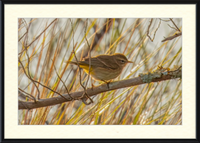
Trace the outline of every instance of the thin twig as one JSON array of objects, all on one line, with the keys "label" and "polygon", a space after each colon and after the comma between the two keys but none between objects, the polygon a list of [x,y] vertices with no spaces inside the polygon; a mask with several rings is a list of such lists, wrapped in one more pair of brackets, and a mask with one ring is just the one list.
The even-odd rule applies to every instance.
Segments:
[{"label": "thin twig", "polygon": [[[18,41],[19,42],[28,32],[27,31],[23,34],[24,35],[20,37]],[[34,19],[33,21],[31,18],[30,23],[34,21]],[[25,23],[27,22],[23,19],[25,22]],[[19,27],[18,28],[19,30]]]},{"label": "thin twig", "polygon": [[178,27],[174,22],[171,17],[170,19],[171,21],[179,32],[181,32],[181,31]]},{"label": "thin twig", "polygon": [[[67,100],[68,100],[68,99],[59,93],[46,86],[39,82],[33,79],[32,78],[33,81],[48,89],[55,93],[59,95],[63,98]],[[27,78],[29,78],[31,80],[30,78],[25,71],[25,69],[23,65],[19,59],[19,61],[23,69],[25,74],[26,74]]]},{"label": "thin twig", "polygon": [[175,72],[181,69],[182,67],[182,65],[177,69],[172,72]]},{"label": "thin twig", "polygon": [[147,33],[147,35],[152,42],[151,36],[150,38],[149,32],[151,25],[153,21],[153,18],[152,18],[148,26]]},{"label": "thin twig", "polygon": [[[30,74],[29,66],[30,60],[27,49],[26,51],[27,58],[28,60],[27,65],[27,69],[29,78],[32,82],[36,88],[38,93],[38,97],[37,95],[39,101],[40,96],[40,92],[37,86],[32,78]],[[25,72],[25,71],[24,70],[24,72]]]},{"label": "thin twig", "polygon": [[161,42],[165,42],[166,41],[171,40],[182,35],[182,32],[178,33],[176,33],[173,35],[163,39]]},{"label": "thin twig", "polygon": [[[28,47],[32,45],[45,31],[57,20],[57,18],[51,22],[38,36],[26,47]],[[25,49],[21,51],[18,55],[21,55],[25,50]]]},{"label": "thin twig", "polygon": [[[23,69],[26,76],[34,83],[33,80],[34,82],[34,80],[30,78],[28,74],[27,74],[23,65],[21,61],[19,59],[20,65],[21,63],[22,69]],[[34,102],[36,102],[36,98],[32,95],[31,97],[33,98]]]},{"label": "thin twig", "polygon": [[[27,46],[28,48],[27,43],[28,39],[28,35],[29,34],[27,34],[25,38],[25,45],[26,55],[28,60],[27,65],[27,69],[29,77],[29,78],[32,82],[36,88],[38,93],[38,101],[39,99],[40,92],[39,89],[33,80],[30,74],[30,68],[29,70],[30,61],[30,57],[29,56]],[[27,33],[28,33],[30,28],[31,24],[30,22],[29,25],[27,29]],[[31,18],[30,21],[32,20]],[[20,60],[20,59],[19,58],[19,60]]]},{"label": "thin twig", "polygon": [[[89,44],[88,40],[86,36],[87,23],[86,21],[85,33],[85,37],[87,44],[89,48],[89,53],[88,51],[89,55],[88,53],[89,57],[89,70],[88,75],[89,75],[86,82],[86,87],[90,76],[91,62],[91,48]],[[87,18],[87,20],[88,20],[88,19]]]},{"label": "thin twig", "polygon": [[[36,98],[34,96],[24,91],[24,90],[22,90],[21,88],[18,88],[19,92],[21,94],[22,91],[24,93],[28,95],[25,95],[25,97],[31,98],[33,100]],[[24,94],[23,94],[24,95]],[[28,96],[29,95],[29,96]]]},{"label": "thin twig", "polygon": [[21,38],[19,38],[18,42],[29,32],[26,31]]},{"label": "thin twig", "polygon": [[177,29],[168,24],[167,24],[169,27],[177,31]]},{"label": "thin twig", "polygon": [[[70,95],[69,91],[65,84],[60,77],[56,70],[56,68],[54,64],[54,62],[53,65],[53,66],[58,77],[63,84],[67,92],[71,99],[75,99],[71,96]],[[53,59],[52,61],[53,62]]]},{"label": "thin twig", "polygon": [[155,37],[157,31],[160,26],[161,22],[161,19],[159,23],[159,24],[156,30],[155,30],[153,39],[154,41]]},{"label": "thin twig", "polygon": [[171,20],[166,20],[159,18],[160,20],[165,22],[169,22]]},{"label": "thin twig", "polygon": [[[40,92],[37,86],[31,77],[29,68],[30,60],[29,55],[27,49],[28,33],[25,38],[25,49],[27,57],[28,60],[27,65],[28,76],[29,78],[37,89],[38,93],[38,98],[40,94]],[[29,26],[27,28],[27,34],[29,31],[29,29],[31,25],[31,23],[29,23]],[[34,96],[31,97],[34,97],[34,101],[36,102],[36,100]],[[21,61],[20,63],[22,64]],[[20,57],[21,59],[21,56]],[[19,60],[20,62],[20,59]],[[25,70],[24,71],[25,73]]]},{"label": "thin twig", "polygon": [[[86,39],[86,41],[89,48],[88,56],[89,55],[89,72],[88,72],[88,77],[86,82],[86,88],[88,83],[88,84],[89,78],[90,77],[90,69],[91,69],[91,46],[89,44],[87,37],[86,37],[86,29],[87,29],[87,25],[88,25],[88,19],[87,18],[86,27],[85,27],[85,39]],[[91,99],[90,101],[92,102],[87,103],[85,99],[82,100],[87,105],[89,105],[89,104],[93,103],[93,100]],[[92,101],[91,100],[92,100]]]},{"label": "thin twig", "polygon": [[[77,42],[75,46],[74,46],[73,47],[73,53],[79,69],[79,70],[80,85],[81,85],[85,92],[85,94],[84,92],[82,96],[86,95],[87,99],[88,97],[93,104],[93,101],[88,95],[86,91],[86,89],[83,85],[81,81],[81,71],[77,57],[76,58],[75,48],[77,44]],[[73,24],[71,20],[70,18],[70,20],[72,27],[73,41],[73,45],[74,45],[74,32],[73,28]],[[85,103],[85,102],[84,101],[84,103]]]},{"label": "thin twig", "polygon": [[153,39],[150,37],[149,32],[151,26],[153,21],[153,18],[152,18],[148,27],[147,31],[147,35],[152,42],[153,42],[153,41],[155,38],[156,33],[159,27],[160,27],[161,21],[160,19],[160,21],[157,28],[156,29],[154,33]]},{"label": "thin twig", "polygon": [[160,42],[164,42],[170,40],[171,40],[182,35],[182,33],[180,29],[178,27],[174,22],[171,17],[170,19],[169,17],[170,20],[176,28],[173,27],[168,24],[169,27],[179,32],[177,34],[177,32],[173,35],[165,38]]}]

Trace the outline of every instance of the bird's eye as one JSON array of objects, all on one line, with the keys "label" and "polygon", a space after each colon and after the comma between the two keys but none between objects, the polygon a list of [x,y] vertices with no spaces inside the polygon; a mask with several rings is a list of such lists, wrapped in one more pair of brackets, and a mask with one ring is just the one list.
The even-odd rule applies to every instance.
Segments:
[{"label": "bird's eye", "polygon": [[125,63],[125,61],[123,60],[121,60],[121,63]]}]

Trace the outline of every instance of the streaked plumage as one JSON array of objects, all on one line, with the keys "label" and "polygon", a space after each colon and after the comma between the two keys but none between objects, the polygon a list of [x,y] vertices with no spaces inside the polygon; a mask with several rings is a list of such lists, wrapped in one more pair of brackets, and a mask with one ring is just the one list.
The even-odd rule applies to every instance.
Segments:
[{"label": "streaked plumage", "polygon": [[[108,81],[114,79],[119,76],[123,69],[127,63],[131,63],[131,61],[128,61],[128,60],[124,55],[119,53],[116,53],[112,55],[100,55],[93,57],[91,57],[90,72],[90,74],[94,79],[104,81]],[[82,67],[87,74],[89,73],[89,58],[86,58],[81,61],[77,62],[68,62],[71,64],[79,65],[80,67],[81,69]]]}]

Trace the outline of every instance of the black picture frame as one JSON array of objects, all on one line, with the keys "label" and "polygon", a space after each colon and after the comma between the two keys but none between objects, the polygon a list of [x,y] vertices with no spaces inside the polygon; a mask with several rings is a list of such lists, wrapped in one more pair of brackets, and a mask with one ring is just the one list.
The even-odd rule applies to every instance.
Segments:
[{"label": "black picture frame", "polygon": [[[168,142],[173,143],[199,143],[200,141],[200,123],[199,125],[200,117],[200,105],[199,103],[200,99],[199,95],[200,93],[198,88],[196,88],[196,139],[167,139],[169,138],[161,139],[128,139],[124,140],[120,139],[111,139],[113,140],[105,139],[102,140],[98,139],[86,139],[82,140],[78,139],[61,140],[61,139],[57,140],[51,139],[7,139],[4,138],[4,132],[5,128],[4,123],[4,96],[8,96],[10,95],[5,95],[4,88],[4,81],[6,80],[4,77],[4,72],[5,74],[4,67],[5,67],[4,62],[4,20],[5,16],[4,9],[5,4],[93,4],[91,1],[84,1],[84,3],[76,0],[74,1],[66,1],[68,2],[58,0],[54,3],[56,1],[52,1],[48,3],[44,1],[30,0],[32,1],[17,1],[17,2],[7,0],[9,1],[2,1],[0,2],[1,12],[1,21],[0,25],[1,33],[0,43],[2,48],[1,49],[0,64],[1,70],[0,74],[1,78],[1,84],[0,88],[1,94],[0,99],[1,103],[0,110],[1,115],[0,122],[0,127],[1,131],[0,138],[0,142],[53,142],[119,142],[117,143],[123,142],[127,142],[150,143],[164,142],[166,143]],[[196,37],[197,41],[196,46],[196,80],[196,87],[198,87],[199,75],[198,65],[197,62],[199,57],[198,55],[200,47],[199,41],[200,37],[199,35],[200,31],[199,24],[200,26],[200,0],[187,0],[183,1],[177,0],[166,0],[160,1],[150,0],[152,1],[142,0],[138,1],[134,0],[134,1],[123,1],[123,3],[114,3],[117,4],[195,4],[196,6]],[[112,1],[107,1],[107,3],[102,3],[102,1],[96,1],[95,5],[96,4],[114,4],[110,2]]]}]

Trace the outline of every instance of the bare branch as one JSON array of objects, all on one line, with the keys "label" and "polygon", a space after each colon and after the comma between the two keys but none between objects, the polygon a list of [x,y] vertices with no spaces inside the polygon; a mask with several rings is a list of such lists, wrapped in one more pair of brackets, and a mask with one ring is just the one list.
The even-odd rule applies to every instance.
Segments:
[{"label": "bare branch", "polygon": [[[21,96],[22,98],[26,98],[26,97],[31,98],[33,100],[36,98],[34,97],[30,94],[21,89],[21,88],[18,88],[18,95]],[[24,95],[23,93],[25,93]],[[25,94],[27,94],[26,96]],[[23,92],[23,93],[22,92]],[[29,96],[28,96],[29,95]]]},{"label": "bare branch", "polygon": [[175,28],[171,26],[168,24],[169,27],[177,31],[179,32],[177,32],[173,35],[166,38],[161,41],[161,42],[165,42],[166,41],[171,40],[182,35],[182,33],[180,29],[178,27],[174,22],[172,19],[173,18],[169,18],[171,22],[172,22],[175,27]]},{"label": "bare branch", "polygon": [[150,37],[149,32],[150,26],[152,25],[153,19],[154,18],[152,18],[148,27],[147,31],[147,35],[152,42],[153,42],[153,41],[155,38],[156,33],[158,29],[159,28],[161,23],[161,18],[159,24],[154,33],[153,39]]},{"label": "bare branch", "polygon": [[[129,79],[118,81],[116,81],[109,83],[109,89],[107,88],[107,84],[104,83],[98,86],[92,88],[88,88],[87,90],[87,94],[91,97],[91,96],[95,96],[98,94],[109,91],[127,87],[139,85],[147,83],[144,79],[145,76],[149,76],[150,74],[146,75]],[[37,103],[31,102],[19,101],[18,108],[21,109],[31,109],[43,107],[50,106],[67,102],[72,101],[69,99],[71,99],[69,95],[67,94],[63,94],[64,97],[68,99],[66,100],[64,99],[58,96],[59,97],[55,97],[46,99],[42,99],[36,102]],[[167,71],[159,73],[156,73],[155,76],[152,76],[150,82],[158,82],[166,80],[170,80],[178,78],[181,78],[182,74],[182,70],[181,67],[176,70],[172,71]],[[82,95],[86,92],[84,91],[80,91],[78,92],[74,92],[70,94],[74,99],[80,99],[84,97]]]},{"label": "bare branch", "polygon": [[[38,96],[37,96],[39,100],[40,96],[40,92],[39,89],[33,79],[30,74],[29,65],[30,65],[30,61],[29,54],[28,55],[27,47],[24,49],[26,49],[26,53],[28,61],[27,64],[27,69],[29,78],[32,82],[36,88],[38,93]],[[25,70],[24,68],[24,72],[27,72]],[[19,60],[20,60],[20,59],[19,58]],[[22,64],[22,63],[21,62],[21,64]],[[27,74],[26,73],[26,75],[27,75]]]},{"label": "bare branch", "polygon": [[152,40],[149,34],[149,30],[153,21],[153,18],[152,18],[148,27],[147,31],[147,35],[151,41],[152,41]]},{"label": "bare branch", "polygon": [[[32,45],[45,31],[57,20],[57,18],[51,22],[38,36],[26,47],[28,47]],[[21,51],[18,55],[20,55],[24,52],[26,48],[25,49]],[[21,40],[21,39],[20,38],[20,40]]]},{"label": "bare branch", "polygon": [[[88,18],[87,20],[85,30],[85,38],[87,42],[87,44],[89,48],[89,53],[88,51],[89,59],[89,68],[88,77],[86,83],[86,88],[89,80],[91,67],[91,46],[90,46],[86,36],[86,31],[88,23]],[[88,105],[94,102],[93,101],[91,98],[89,103],[86,102],[86,99],[84,99],[82,100],[84,104]],[[88,98],[90,97],[88,96],[87,96]],[[87,94],[87,93],[86,92],[86,94]]]},{"label": "bare branch", "polygon": [[[27,47],[28,35],[28,33],[25,38],[25,43],[24,41],[25,47],[24,45],[25,49],[24,50],[26,51],[26,55],[28,60],[27,65],[27,72],[28,70],[27,74],[26,72],[21,61],[20,60],[21,56],[19,57],[19,61],[21,65],[23,68],[25,74],[31,81],[37,89],[38,93],[38,98],[40,94],[40,92],[37,86],[31,76],[30,73],[29,67],[30,61],[29,55],[27,49],[28,51]],[[29,23],[29,26],[27,28],[27,34],[31,25],[31,23]],[[34,102],[36,102],[36,98],[32,95],[30,96],[33,98]]]},{"label": "bare branch", "polygon": [[166,20],[159,18],[160,20],[165,22],[169,22],[171,20]]},{"label": "bare branch", "polygon": [[[24,35],[20,37],[18,41],[18,42],[29,32],[27,31],[23,34]],[[32,20],[31,18],[30,23],[34,21],[35,19]],[[24,22],[26,23],[25,19]],[[18,26],[18,28],[19,28],[19,27]]]},{"label": "bare branch", "polygon": [[[46,88],[59,95],[63,98],[66,99],[66,98],[59,93],[46,86],[39,82],[33,79],[30,79],[30,78],[25,71],[25,69],[23,65],[19,59],[19,61],[23,69],[25,74],[28,78],[34,82],[35,82]],[[33,97],[35,98],[34,95]],[[68,100],[68,99],[67,98],[67,100]],[[36,102],[36,101],[35,100],[35,102]]]},{"label": "bare branch", "polygon": [[[82,94],[84,95],[81,96],[85,96],[90,99],[90,100],[93,104],[93,101],[88,95],[86,91],[86,89],[83,85],[81,81],[81,70],[77,57],[76,58],[75,48],[77,44],[77,42],[75,46],[74,45],[74,35],[73,24],[71,20],[70,18],[70,21],[72,26],[73,40],[73,53],[79,69],[79,74],[80,78],[79,76],[80,80],[80,84],[84,90],[86,92]],[[83,103],[85,103],[84,101]]]},{"label": "bare branch", "polygon": [[[56,66],[55,68],[54,62],[53,65],[53,66],[58,77],[63,84],[69,96],[73,99],[73,97],[71,97],[69,91],[64,82],[60,77],[56,70]],[[53,62],[53,60],[51,61]]]},{"label": "bare branch", "polygon": [[169,27],[177,31],[177,29],[168,24],[167,24]]},{"label": "bare branch", "polygon": [[182,35],[182,32],[178,33],[176,33],[173,35],[166,38],[161,41],[161,42],[165,42],[166,41],[171,40]]},{"label": "bare branch", "polygon": [[176,28],[177,31],[181,32],[181,31],[178,27],[174,22],[171,17],[170,19],[172,23],[173,23]]}]

